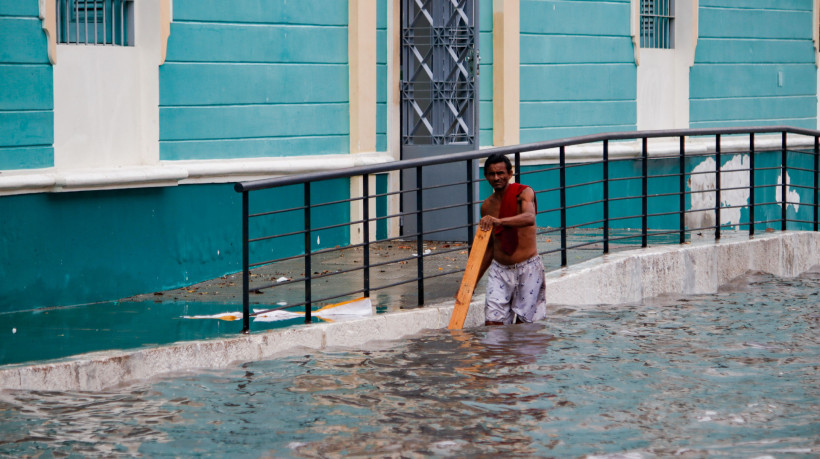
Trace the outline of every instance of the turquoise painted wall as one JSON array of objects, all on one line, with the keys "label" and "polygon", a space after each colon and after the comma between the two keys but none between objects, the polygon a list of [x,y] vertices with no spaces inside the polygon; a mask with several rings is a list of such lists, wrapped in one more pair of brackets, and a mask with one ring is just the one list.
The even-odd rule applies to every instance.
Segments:
[{"label": "turquoise painted wall", "polygon": [[691,128],[759,125],[789,125],[816,129],[816,72],[812,38],[812,0],[701,0],[699,12],[699,38],[694,64],[690,74],[690,124]]},{"label": "turquoise painted wall", "polygon": [[[37,194],[0,197],[0,294],[0,312],[98,302],[188,285],[241,270],[241,195],[233,191],[231,184],[220,184],[122,190]],[[251,212],[298,206],[304,201],[300,186],[260,192],[251,195]],[[252,226],[252,236],[301,230],[302,214],[257,219]],[[256,261],[301,253],[301,240],[282,239],[253,246],[251,256]],[[313,228],[349,221],[349,204],[315,207],[311,212]],[[332,202],[349,195],[349,181],[336,180],[311,188],[312,203]],[[321,242],[314,241],[314,250],[348,244],[349,236],[347,228],[316,232]]]},{"label": "turquoise painted wall", "polygon": [[39,9],[37,0],[0,0],[0,169],[27,169],[49,167],[53,166],[53,79],[52,68],[48,60],[46,39],[42,27],[42,22],[38,19]]},{"label": "turquoise painted wall", "polygon": [[164,160],[271,157],[345,153],[349,151],[349,138],[347,1],[306,0],[287,2],[269,2],[261,0],[175,0],[166,62],[160,69],[160,157]]},{"label": "turquoise painted wall", "polygon": [[605,1],[521,0],[521,72],[520,141],[525,143],[604,132],[627,131],[636,129],[636,69],[630,31],[630,4],[628,0]]}]

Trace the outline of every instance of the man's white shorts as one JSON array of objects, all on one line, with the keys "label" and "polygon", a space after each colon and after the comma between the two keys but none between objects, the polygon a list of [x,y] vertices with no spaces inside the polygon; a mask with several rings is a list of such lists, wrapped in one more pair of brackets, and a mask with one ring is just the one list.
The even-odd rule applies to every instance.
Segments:
[{"label": "man's white shorts", "polygon": [[516,322],[516,317],[525,322],[532,322],[544,319],[546,315],[546,307],[544,273],[544,267],[540,256],[537,255],[525,261],[511,266],[503,265],[493,260],[488,272],[488,277],[485,312],[486,321],[499,322],[509,324]]}]

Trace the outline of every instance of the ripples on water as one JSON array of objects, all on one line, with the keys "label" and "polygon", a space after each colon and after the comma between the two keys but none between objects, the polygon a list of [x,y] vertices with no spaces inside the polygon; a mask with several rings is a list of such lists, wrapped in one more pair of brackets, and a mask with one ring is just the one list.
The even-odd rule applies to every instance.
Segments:
[{"label": "ripples on water", "polygon": [[755,274],[715,296],[657,299],[642,305],[623,305],[581,310],[559,309],[547,323],[475,329],[460,332],[436,331],[377,350],[315,353],[247,364],[236,370],[190,375],[103,393],[0,392],[0,455],[30,456],[99,455],[278,457],[376,456],[397,457],[499,455],[573,457],[604,454],[613,457],[753,457],[757,456],[818,457],[820,449],[820,345],[819,273],[786,280]]}]

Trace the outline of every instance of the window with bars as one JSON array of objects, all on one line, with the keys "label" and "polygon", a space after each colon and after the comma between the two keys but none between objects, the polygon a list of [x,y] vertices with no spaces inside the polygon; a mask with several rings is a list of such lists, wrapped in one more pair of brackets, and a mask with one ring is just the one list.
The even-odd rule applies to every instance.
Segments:
[{"label": "window with bars", "polygon": [[640,0],[640,34],[641,32],[640,44],[641,48],[649,48],[670,49],[674,48],[674,0]]},{"label": "window with bars", "polygon": [[57,35],[59,43],[72,44],[133,46],[133,0],[55,0],[56,4],[57,16]]}]

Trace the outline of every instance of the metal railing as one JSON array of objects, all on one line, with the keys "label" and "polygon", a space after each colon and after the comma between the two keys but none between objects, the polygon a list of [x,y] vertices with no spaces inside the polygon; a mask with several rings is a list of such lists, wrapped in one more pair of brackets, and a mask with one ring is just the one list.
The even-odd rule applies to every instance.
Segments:
[{"label": "metal railing", "polygon": [[[445,231],[463,231],[468,246],[479,217],[475,211],[480,200],[475,188],[478,160],[494,153],[512,156],[516,181],[533,186],[538,203],[537,222],[539,237],[559,233],[558,245],[539,254],[560,254],[560,266],[568,265],[567,251],[587,247],[609,253],[611,244],[631,242],[646,247],[650,238],[664,238],[682,243],[693,234],[711,233],[719,240],[722,231],[746,229],[753,236],[756,229],[785,229],[789,226],[818,231],[818,167],[820,131],[781,126],[769,127],[648,131],[600,134],[389,163],[237,183],[234,188],[242,194],[243,296],[243,332],[249,332],[249,292],[303,283],[304,302],[271,308],[264,311],[304,306],[305,320],[311,322],[311,305],[415,282],[419,306],[424,302],[424,283],[432,278],[462,272],[462,268],[424,275],[424,241]],[[251,269],[283,261],[303,259],[304,276],[250,287]],[[353,248],[362,249],[361,265],[334,271],[314,271],[313,259]],[[327,277],[360,272],[361,284],[320,299],[313,296],[312,284]],[[415,245],[415,255],[372,264],[370,254],[372,244],[399,241]],[[372,285],[372,270],[416,262],[416,276],[381,285]],[[415,171],[415,180],[406,180],[401,191],[371,191],[371,177],[398,171]],[[447,164],[462,164],[467,180],[456,178],[452,183],[424,185],[425,171]],[[316,183],[343,180],[343,188],[356,178],[361,181],[360,195],[338,199],[319,195]],[[397,219],[415,219],[415,233],[389,237],[373,235],[370,226]],[[426,216],[460,207],[468,209],[463,224],[443,228],[424,225]],[[341,231],[343,240],[353,228],[361,230],[361,243],[315,249],[313,238]],[[370,214],[373,202],[412,194],[414,207],[392,213]],[[436,207],[424,202],[427,193],[437,190],[464,196],[463,202]],[[536,151],[557,152],[556,164],[522,165],[522,154]],[[568,163],[568,148],[595,148],[594,156]],[[592,231],[586,238],[569,243],[568,232],[583,229]],[[710,147],[687,152],[687,138],[709,143]],[[352,203],[361,205],[361,218],[352,221],[346,210]],[[801,148],[790,148],[788,134],[802,136]],[[624,141],[640,142],[635,152],[624,154]],[[675,142],[662,144],[650,143],[649,139],[670,138]],[[298,205],[281,209],[284,200],[299,200]],[[772,145],[771,137],[755,134],[780,134],[778,144]],[[734,151],[723,151],[729,137]],[[727,224],[721,213],[736,215]],[[432,255],[464,249],[457,246]],[[337,213],[337,221],[326,221]],[[251,194],[255,194],[252,213]]]}]

